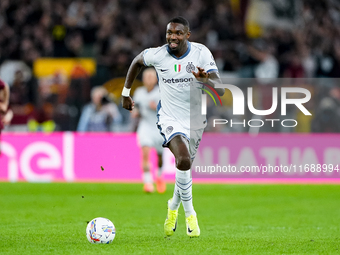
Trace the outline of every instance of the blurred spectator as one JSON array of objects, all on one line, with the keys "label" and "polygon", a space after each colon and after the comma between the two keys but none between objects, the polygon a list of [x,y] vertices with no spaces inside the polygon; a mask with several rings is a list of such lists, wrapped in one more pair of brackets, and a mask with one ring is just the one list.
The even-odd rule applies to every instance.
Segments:
[{"label": "blurred spectator", "polygon": [[12,120],[12,125],[22,125],[26,126],[27,121],[33,110],[33,106],[31,102],[31,100],[29,96],[30,95],[29,91],[30,89],[27,82],[24,79],[23,74],[21,70],[17,70],[15,73],[14,80],[12,85],[10,88],[11,93],[10,94],[10,105],[13,112],[14,116]]},{"label": "blurred spectator", "polygon": [[117,106],[109,97],[108,93],[104,87],[94,87],[91,91],[91,98],[92,102],[86,105],[83,110],[79,121],[77,131],[81,131],[83,132],[88,131],[101,132],[116,131],[120,123],[122,118],[118,110]]},{"label": "blurred spectator", "polygon": [[[133,55],[145,48],[164,43],[164,32],[158,24],[165,24],[175,13],[187,17],[191,23],[191,28],[194,32],[191,40],[201,42],[210,46],[219,63],[220,70],[236,71],[251,64],[247,61],[243,61],[247,54],[251,55],[262,63],[257,69],[265,69],[269,66],[279,65],[280,76],[288,75],[285,71],[295,65],[296,59],[290,62],[290,56],[296,56],[304,68],[310,68],[302,74],[310,77],[314,68],[312,62],[316,59],[316,71],[318,76],[335,77],[339,74],[338,68],[339,56],[338,51],[340,12],[337,1],[331,0],[320,1],[308,0],[297,0],[295,11],[289,11],[284,15],[280,11],[283,7],[273,2],[267,1],[275,11],[275,15],[282,16],[295,22],[294,16],[299,16],[300,20],[290,30],[269,24],[262,28],[262,39],[266,40],[269,46],[270,54],[266,61],[252,50],[247,53],[240,45],[246,43],[248,35],[244,28],[247,21],[246,13],[252,1],[226,1],[212,0],[208,2],[201,0],[194,0],[186,1],[174,0],[170,4],[165,1],[147,0],[143,1],[121,1],[113,0],[33,1],[21,0],[11,1],[5,0],[0,2],[0,50],[0,61],[6,59],[22,59],[31,66],[33,61],[39,57],[68,57],[91,56],[98,58],[99,71],[98,80],[103,73],[107,79],[118,77],[124,75]],[[257,10],[260,16],[263,10]],[[274,57],[279,63],[274,63]],[[179,12],[177,6],[181,7]]]},{"label": "blurred spectator", "polygon": [[77,126],[82,108],[85,104],[90,101],[90,78],[87,72],[80,64],[76,64],[71,72],[71,78],[66,97],[65,101],[59,104],[55,111],[54,118],[58,127],[59,131],[65,131],[69,130],[73,131],[77,130]]},{"label": "blurred spectator", "polygon": [[273,54],[273,48],[271,45],[264,43],[266,42],[262,40],[258,40],[254,42],[254,44],[248,47],[249,54],[256,60],[260,62],[255,66],[254,72],[254,76],[259,79],[263,78],[267,78],[271,79],[273,78],[277,78],[279,73],[279,65],[277,60]]},{"label": "blurred spectator", "polygon": [[340,132],[340,87],[335,87],[330,90],[328,96],[322,98],[319,104],[312,123],[312,132],[324,132],[329,133],[336,132]]},{"label": "blurred spectator", "polygon": [[[143,49],[165,43],[165,30],[159,24],[164,24],[172,17],[178,15],[185,16],[190,21],[192,33],[190,40],[208,45],[211,49],[222,76],[227,75],[245,77],[340,77],[340,8],[339,1],[333,0],[318,1],[314,0],[302,0],[278,2],[263,0],[251,1],[215,0],[163,1],[147,0],[143,1],[103,0],[62,0],[58,1],[46,0],[42,1],[30,0],[1,0],[0,5],[0,64],[7,60],[22,60],[31,68],[36,59],[42,57],[92,57],[97,59],[96,76],[86,79],[87,90],[79,90],[89,95],[89,88],[95,84],[103,84],[113,78],[125,76],[132,57]],[[82,107],[87,100],[83,94],[80,99],[74,94],[75,88],[80,89],[82,80],[78,80],[70,83],[70,94],[58,96],[56,101],[50,101],[54,107],[59,106],[53,117],[60,130],[74,130]],[[280,26],[274,22],[261,25],[255,34],[251,34],[246,29],[252,2],[261,2],[271,7],[276,18],[284,17],[292,26]],[[14,104],[14,123],[24,115],[32,112],[34,106],[38,108],[41,102],[36,102],[35,87],[31,87],[35,82],[26,83],[25,92],[29,86],[29,98]],[[270,17],[266,9],[256,9],[258,16]],[[25,93],[17,92],[18,85],[13,91],[13,98]],[[17,106],[23,107],[18,111]],[[33,106],[28,108],[23,105]],[[253,44],[249,43],[253,39]]]},{"label": "blurred spectator", "polygon": [[42,103],[37,107],[35,109],[31,117],[27,123],[28,131],[33,132],[52,132],[56,130],[56,124],[53,119],[53,115],[54,111],[53,105],[49,102],[45,101]]},{"label": "blurred spectator", "polygon": [[301,56],[299,56],[297,52],[296,53],[292,53],[288,65],[284,71],[284,72],[283,76],[289,78],[303,78],[304,76],[304,68],[301,61]]},{"label": "blurred spectator", "polygon": [[69,36],[68,36],[67,40],[68,56],[66,57],[80,57],[82,53],[83,49],[83,39],[81,34],[76,32]]}]

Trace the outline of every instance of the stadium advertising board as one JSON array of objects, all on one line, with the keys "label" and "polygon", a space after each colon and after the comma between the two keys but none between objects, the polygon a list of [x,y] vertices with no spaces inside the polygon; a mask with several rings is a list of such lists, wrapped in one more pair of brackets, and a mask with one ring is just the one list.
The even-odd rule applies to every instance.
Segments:
[{"label": "stadium advertising board", "polygon": [[[193,177],[202,182],[222,181],[255,181],[300,182],[340,182],[340,156],[339,135],[301,135],[295,134],[285,135],[263,134],[256,136],[245,134],[205,134],[203,138],[192,169]],[[4,181],[53,182],[57,181],[76,182],[108,182],[113,181],[140,182],[140,150],[137,145],[135,134],[111,134],[107,133],[97,134],[64,132],[66,133],[40,134],[14,134],[4,133],[2,143],[2,154],[0,158],[0,179]],[[165,178],[169,181],[174,181],[174,160],[170,152],[166,150],[164,157],[165,171]],[[154,165],[156,158],[154,154],[153,159]]]}]

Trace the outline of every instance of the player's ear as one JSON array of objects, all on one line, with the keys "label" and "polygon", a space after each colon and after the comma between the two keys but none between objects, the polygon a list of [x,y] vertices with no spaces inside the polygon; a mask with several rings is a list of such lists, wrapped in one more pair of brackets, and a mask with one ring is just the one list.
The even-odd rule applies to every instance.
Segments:
[{"label": "player's ear", "polygon": [[189,30],[187,33],[187,38],[188,40],[191,34],[191,32]]}]

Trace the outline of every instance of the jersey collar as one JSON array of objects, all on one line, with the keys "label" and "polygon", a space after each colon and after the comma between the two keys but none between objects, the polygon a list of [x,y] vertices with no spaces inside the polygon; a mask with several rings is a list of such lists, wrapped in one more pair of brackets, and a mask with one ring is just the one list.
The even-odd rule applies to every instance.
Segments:
[{"label": "jersey collar", "polygon": [[171,52],[168,45],[167,46],[167,50],[170,55],[174,58],[178,60],[181,59],[182,59],[188,55],[191,49],[191,44],[188,40],[187,42],[187,46],[188,46],[187,50],[181,57],[177,57],[173,54]]}]

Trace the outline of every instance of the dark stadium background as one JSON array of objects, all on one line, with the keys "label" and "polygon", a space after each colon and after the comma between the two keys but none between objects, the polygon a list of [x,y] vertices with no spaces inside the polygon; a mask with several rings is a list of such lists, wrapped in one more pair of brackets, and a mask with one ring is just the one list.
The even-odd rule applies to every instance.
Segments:
[{"label": "dark stadium background", "polygon": [[[0,0],[0,78],[8,83],[11,91],[10,108],[14,114],[12,122],[1,131],[0,178],[0,254],[262,254],[339,254],[340,186],[340,79],[340,0],[334,0],[72,0]],[[199,166],[227,166],[255,168],[281,166],[299,170],[294,173],[261,172],[193,175],[193,197],[202,235],[196,239],[187,237],[183,208],[179,208],[178,229],[172,238],[164,238],[163,226],[166,215],[166,202],[173,194],[175,176],[174,159],[167,149],[163,158],[167,191],[163,194],[145,194],[142,187],[140,150],[136,141],[136,121],[120,104],[120,97],[128,67],[135,56],[146,48],[165,44],[165,30],[168,20],[179,14],[189,20],[191,27],[191,41],[205,44],[212,52],[221,75],[227,82],[232,81],[246,94],[247,88],[252,86],[254,93],[253,101],[255,109],[269,109],[272,102],[272,88],[284,86],[305,88],[311,92],[311,99],[303,105],[313,114],[307,117],[293,105],[287,106],[287,116],[281,116],[280,107],[270,116],[253,116],[246,106],[245,116],[233,116],[231,95],[228,91],[222,98],[223,107],[217,107],[208,96],[207,109],[208,124],[194,163]],[[114,124],[107,132],[77,132],[79,120],[85,106],[91,102],[91,89],[97,86],[104,86],[110,94],[101,100],[101,104],[116,104],[121,117],[117,113]],[[92,245],[86,240],[85,231],[87,223],[96,217],[110,218],[116,228],[116,237],[111,245]],[[239,125],[212,126],[213,119],[232,119],[239,122],[243,119],[296,119],[298,123],[297,127],[288,128],[264,126],[259,128]],[[131,92],[142,83],[140,74]],[[152,161],[155,167],[156,155],[152,154]]]},{"label": "dark stadium background", "polygon": [[[228,1],[178,1],[140,1],[136,0],[116,1],[103,0],[93,1],[52,1],[6,0],[0,2],[0,76],[11,85],[11,108],[14,112],[14,119],[6,131],[36,131],[36,127],[27,128],[28,120],[33,119],[40,123],[51,119],[55,124],[54,131],[75,131],[82,108],[90,99],[90,89],[95,86],[102,85],[113,79],[106,87],[115,94],[115,100],[118,105],[123,79],[134,56],[146,48],[165,44],[165,25],[170,18],[177,15],[182,15],[190,21],[192,34],[190,40],[208,45],[214,56],[223,77],[256,77],[256,68],[266,54],[274,58],[274,77],[297,78],[324,78],[340,76],[340,35],[339,31],[340,13],[338,1],[291,0],[271,1],[232,0]],[[293,131],[298,132],[340,132],[339,115],[340,92],[338,84],[318,86],[312,88],[313,97],[310,107],[314,114],[301,128]],[[41,58],[92,58],[95,62],[95,70],[90,74],[80,70],[73,70],[66,75],[60,70],[51,71],[49,83],[52,83],[49,91],[43,90],[35,68],[35,62]],[[135,129],[128,112],[119,107],[124,120],[116,130],[127,132]]]}]

